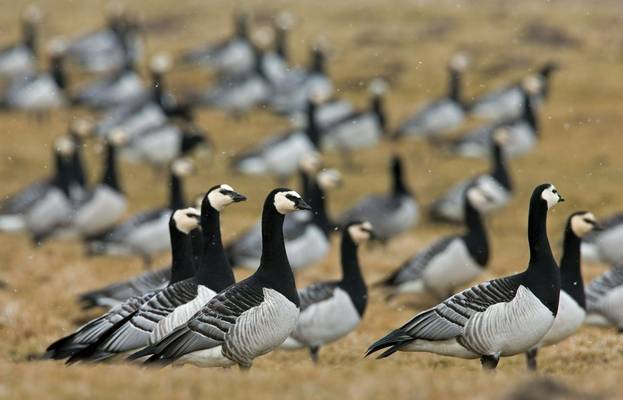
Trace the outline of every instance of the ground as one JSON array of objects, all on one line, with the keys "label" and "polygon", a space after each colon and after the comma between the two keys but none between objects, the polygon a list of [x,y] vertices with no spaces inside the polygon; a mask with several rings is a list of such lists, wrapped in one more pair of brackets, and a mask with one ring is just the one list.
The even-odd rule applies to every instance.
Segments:
[{"label": "ground", "polygon": [[[304,63],[310,42],[322,35],[331,46],[330,71],[340,94],[363,107],[366,103],[366,84],[378,75],[389,80],[388,109],[392,128],[415,107],[442,94],[446,84],[445,63],[455,51],[466,51],[473,62],[466,75],[465,95],[472,97],[525,75],[546,61],[555,60],[562,68],[554,77],[552,92],[541,113],[542,137],[536,151],[511,163],[517,191],[509,207],[487,219],[494,253],[485,280],[523,269],[528,259],[526,235],[527,205],[532,188],[545,181],[554,182],[567,200],[551,212],[548,229],[555,253],[559,256],[562,228],[569,213],[585,208],[602,218],[622,208],[620,149],[623,118],[621,67],[623,60],[623,16],[620,1],[539,1],[394,1],[348,0],[340,2],[298,1],[211,2],[153,0],[127,3],[130,10],[140,12],[146,25],[147,52],[178,51],[228,35],[233,8],[250,10],[257,25],[266,24],[271,15],[286,9],[297,17],[290,44],[295,61]],[[459,398],[498,399],[534,378],[526,371],[522,355],[502,360],[496,374],[482,373],[478,361],[455,360],[426,354],[400,353],[381,361],[362,358],[364,351],[376,339],[414,315],[428,299],[400,298],[387,304],[381,293],[373,291],[363,324],[348,337],[321,350],[319,365],[313,366],[305,352],[275,352],[259,359],[249,373],[232,370],[203,370],[191,367],[157,370],[117,364],[67,367],[57,362],[28,362],[29,355],[43,351],[53,340],[74,330],[78,323],[97,313],[85,314],[75,302],[76,294],[143,271],[139,259],[85,259],[78,243],[54,242],[35,249],[27,236],[1,234],[0,239],[0,276],[9,286],[0,292],[0,398],[120,399],[141,397],[155,399],[194,397],[253,398],[411,398],[434,399]],[[256,112],[238,121],[217,111],[202,111],[198,122],[209,131],[217,147],[212,159],[197,159],[198,173],[188,180],[187,192],[194,195],[217,183],[227,183],[248,196],[249,201],[229,208],[223,215],[223,238],[229,239],[257,219],[264,195],[276,184],[270,179],[231,175],[227,170],[229,157],[237,151],[287,126],[287,122],[264,112]],[[390,153],[399,153],[408,163],[408,181],[424,207],[456,181],[488,168],[486,161],[456,159],[421,141],[406,141],[356,153],[357,171],[344,171],[346,186],[330,195],[330,209],[336,213],[362,195],[388,187],[386,167]],[[623,367],[623,342],[612,329],[585,328],[566,342],[540,352],[540,374],[560,381],[579,391],[615,398],[621,395],[620,383]],[[41,121],[18,113],[0,113],[0,195],[7,195],[49,172],[51,139],[64,132],[71,117],[86,114],[84,110],[56,112]],[[427,243],[458,228],[433,225],[424,217],[419,226],[385,246],[362,250],[361,258],[367,282],[378,280]],[[38,2],[44,11],[43,37],[47,39],[57,35],[73,36],[99,26],[103,20],[103,2],[42,0]],[[164,203],[165,179],[142,166],[123,165],[123,183],[131,199],[130,213]],[[0,43],[12,43],[18,35],[17,17],[26,2],[0,0]],[[336,245],[324,262],[297,275],[298,286],[338,275],[338,255]],[[179,67],[169,78],[179,93],[211,83],[209,74]],[[99,171],[95,150],[88,146],[89,170],[94,180]],[[604,271],[607,265],[585,265],[584,272],[587,280]],[[329,154],[326,163],[341,169],[343,163],[336,154]],[[86,78],[74,73],[74,86]],[[165,254],[157,264],[168,261]]]}]

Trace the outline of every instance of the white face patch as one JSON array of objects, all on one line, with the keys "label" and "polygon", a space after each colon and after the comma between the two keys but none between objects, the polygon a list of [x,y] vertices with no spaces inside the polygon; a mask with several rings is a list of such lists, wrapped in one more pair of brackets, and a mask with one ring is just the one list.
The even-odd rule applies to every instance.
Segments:
[{"label": "white face patch", "polygon": [[338,170],[334,169],[323,169],[317,176],[317,181],[320,187],[324,190],[329,190],[334,189],[340,186],[342,182],[342,178],[341,174]]},{"label": "white face patch", "polygon": [[287,197],[289,195],[300,199],[302,197],[295,191],[288,191],[286,192],[279,192],[275,194],[274,199],[274,206],[278,212],[284,215],[294,211],[298,210],[295,203]]},{"label": "white face patch", "polygon": [[499,128],[494,131],[493,135],[493,139],[497,144],[502,145],[507,144],[510,140],[510,134],[508,130],[504,128]]},{"label": "white face patch", "polygon": [[450,68],[456,71],[462,71],[466,69],[468,67],[469,63],[469,59],[466,54],[460,53],[453,56],[450,62]]},{"label": "white face patch", "polygon": [[127,137],[126,132],[120,129],[115,129],[109,133],[109,139],[110,143],[116,146],[121,146],[127,143]]},{"label": "white face patch", "polygon": [[186,176],[192,173],[194,169],[193,164],[190,160],[185,158],[181,158],[174,161],[172,167],[172,172],[177,176]]},{"label": "white face patch", "polygon": [[348,228],[348,232],[351,238],[355,244],[359,244],[367,241],[371,239],[371,235],[372,227],[371,223],[366,221],[360,224],[356,224],[352,225]]},{"label": "white face patch", "polygon": [[585,235],[593,230],[596,220],[592,213],[586,213],[573,216],[571,220],[571,228],[575,235],[581,238]]},{"label": "white face patch", "polygon": [[191,207],[184,209],[176,210],[174,213],[173,218],[176,226],[178,230],[186,234],[199,226],[200,212],[196,209]]},{"label": "white face patch", "polygon": [[235,201],[231,195],[222,193],[221,190],[225,190],[227,191],[234,192],[234,189],[230,186],[226,184],[222,184],[218,188],[211,191],[208,195],[208,200],[211,206],[216,210],[220,212],[227,206],[233,203]]},{"label": "white face patch", "polygon": [[547,204],[548,209],[552,208],[555,205],[559,202],[560,202],[561,198],[555,186],[551,185],[549,187],[543,190],[541,194],[541,198],[545,200]]},{"label": "white face patch", "polygon": [[480,189],[476,187],[471,187],[473,188],[468,189],[467,198],[471,205],[475,208],[479,210],[483,210],[487,206],[488,202],[489,202],[487,198]]},{"label": "white face patch", "polygon": [[313,174],[317,172],[321,168],[323,163],[322,160],[322,156],[317,152],[309,152],[302,157],[299,163],[301,169],[305,172],[309,174]]},{"label": "white face patch", "polygon": [[542,85],[540,79],[535,76],[529,76],[524,79],[522,83],[524,90],[530,94],[537,94],[540,90]]},{"label": "white face patch", "polygon": [[71,155],[75,151],[75,147],[74,143],[69,137],[65,136],[61,136],[54,143],[56,151],[61,154],[65,156]]}]

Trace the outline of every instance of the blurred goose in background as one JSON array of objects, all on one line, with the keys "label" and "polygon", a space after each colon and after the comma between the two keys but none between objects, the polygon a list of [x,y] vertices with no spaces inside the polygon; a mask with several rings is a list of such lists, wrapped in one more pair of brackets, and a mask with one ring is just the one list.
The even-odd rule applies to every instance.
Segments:
[{"label": "blurred goose in background", "polygon": [[368,350],[366,355],[385,349],[379,358],[385,358],[399,351],[429,352],[441,355],[469,359],[480,358],[483,369],[496,369],[500,357],[510,356],[528,351],[542,339],[552,327],[558,311],[560,288],[560,273],[548,241],[546,223],[548,210],[563,200],[555,187],[550,184],[536,186],[531,198],[528,222],[528,233],[530,258],[527,269],[521,273],[485,282],[454,295],[436,306],[418,314],[405,324],[374,343]]},{"label": "blurred goose in background", "polygon": [[71,164],[71,155],[75,147],[73,142],[67,143],[66,139],[58,139],[53,147],[53,175],[34,182],[15,194],[3,196],[0,206],[0,231],[9,232],[17,232],[26,229],[26,222],[25,217],[38,201],[46,197],[49,192],[57,191],[60,182],[65,182],[69,179]]},{"label": "blurred goose in background", "polygon": [[323,148],[337,150],[347,155],[351,152],[360,149],[375,146],[380,140],[386,131],[387,119],[384,104],[384,96],[386,89],[386,85],[384,81],[380,80],[374,80],[370,85],[371,98],[369,109],[365,111],[355,111],[330,124],[322,129],[321,142]]},{"label": "blurred goose in background", "polygon": [[[493,91],[480,97],[473,102],[470,107],[470,114],[479,118],[484,118],[494,120],[498,120],[518,118],[525,112],[524,89],[521,81]],[[548,97],[550,90],[550,82],[552,73],[558,70],[558,65],[552,62],[548,62],[539,69],[536,76],[540,83],[540,89],[532,95],[533,105],[537,107],[541,105]]]},{"label": "blurred goose in background", "polygon": [[405,232],[417,224],[419,216],[419,207],[406,182],[403,164],[399,156],[393,156],[390,164],[391,185],[390,190],[387,194],[366,196],[360,200],[352,207],[337,218],[338,226],[344,226],[353,221],[368,221],[374,226],[375,236],[378,240],[385,242],[393,237]]},{"label": "blurred goose in background", "polygon": [[[336,170],[322,170],[315,176],[310,177],[306,195],[310,205],[314,210],[301,216],[291,215],[286,217],[283,226],[283,232],[287,255],[290,265],[294,271],[313,265],[324,259],[330,249],[330,235],[333,229],[333,225],[328,215],[327,204],[327,192],[341,186],[341,176]],[[235,266],[242,266],[256,270],[261,263],[262,249],[261,220],[227,246],[226,251],[231,264]]]},{"label": "blurred goose in background", "polygon": [[229,76],[243,75],[253,69],[254,65],[254,47],[249,38],[249,15],[244,12],[234,15],[234,21],[235,29],[232,37],[215,44],[210,44],[201,48],[184,53],[181,57],[181,62],[186,64],[210,68],[222,75]]},{"label": "blurred goose in background", "polygon": [[448,222],[462,222],[464,218],[463,211],[463,194],[468,186],[477,186],[490,200],[478,210],[482,213],[486,214],[506,206],[509,202],[513,193],[512,181],[503,146],[510,140],[509,134],[506,128],[498,128],[492,133],[493,138],[490,142],[493,148],[491,155],[491,168],[489,173],[481,174],[456,184],[440,198],[434,201],[430,208],[430,215],[433,220]]},{"label": "blurred goose in background", "polygon": [[587,234],[582,240],[581,249],[582,259],[589,262],[600,262],[612,265],[621,263],[623,260],[623,213],[618,213],[599,222],[600,229]]},{"label": "blurred goose in background", "polygon": [[[94,344],[108,337],[108,332],[114,332],[117,326],[126,322],[134,315],[141,305],[146,303],[158,293],[154,291],[131,297],[101,316],[92,320],[79,328],[75,332],[56,341],[49,346],[42,358],[58,360],[68,358]],[[191,277],[195,274],[194,254],[202,245],[200,230],[198,228],[200,215],[196,209],[192,208],[174,210],[167,223],[172,257],[170,286]]]},{"label": "blurred goose in background", "polygon": [[16,109],[34,112],[43,112],[62,107],[66,105],[68,101],[66,94],[68,83],[67,75],[65,69],[65,55],[66,45],[64,40],[58,38],[50,42],[48,48],[48,52],[50,56],[49,71],[45,72],[37,73],[17,78],[10,83],[7,90],[0,99],[0,107]]},{"label": "blurred goose in background", "polygon": [[470,282],[475,278],[483,273],[487,266],[490,256],[490,251],[487,234],[480,210],[487,206],[489,200],[481,188],[475,184],[471,184],[462,192],[462,200],[465,217],[466,233],[459,235],[451,235],[437,240],[421,250],[415,255],[407,260],[393,273],[377,285],[385,290],[390,298],[401,293],[431,294],[438,299],[443,299],[452,295],[456,289]]},{"label": "blurred goose in background", "polygon": [[540,87],[540,81],[532,76],[524,80],[523,85],[523,99],[524,103],[523,114],[516,118],[492,123],[468,132],[461,137],[451,142],[450,147],[450,151],[464,157],[488,157],[492,148],[490,142],[493,133],[496,129],[503,128],[508,132],[509,138],[503,147],[505,152],[508,157],[516,157],[524,154],[532,150],[538,141],[539,135],[539,124],[537,111],[534,104],[533,95],[537,93]]},{"label": "blurred goose in background", "polygon": [[623,333],[623,265],[615,265],[611,269],[594,279],[587,285],[585,293],[586,297],[586,309],[587,313],[586,320],[586,324],[606,326],[611,325],[615,327],[619,333]]},{"label": "blurred goose in background", "polygon": [[[321,131],[327,128],[333,124],[357,112],[351,102],[343,99],[332,98],[316,106],[315,121],[317,126]],[[294,126],[305,127],[307,124],[306,112],[303,110],[292,113],[289,117]]]},{"label": "blurred goose in background", "polygon": [[67,53],[68,60],[86,71],[98,73],[121,69],[125,65],[130,64],[134,65],[140,62],[143,55],[143,44],[140,36],[138,20],[126,14],[124,7],[118,3],[111,3],[107,10],[108,14],[107,24],[103,29],[83,35],[71,41],[68,46]]},{"label": "blurred goose in background", "polygon": [[21,41],[17,44],[8,46],[0,49],[0,78],[4,78],[15,79],[22,76],[26,76],[34,74],[37,69],[37,53],[38,29],[41,19],[41,12],[38,7],[31,5],[26,8],[22,14],[21,21]]},{"label": "blurred goose in background", "polygon": [[264,203],[262,215],[262,252],[261,265],[253,275],[229,287],[215,296],[185,324],[175,329],[159,342],[132,355],[129,359],[150,356],[145,363],[168,364],[192,364],[203,367],[224,367],[238,364],[242,369],[250,369],[254,359],[275,349],[286,339],[295,328],[299,317],[300,304],[291,267],[288,261],[282,228],[285,215],[298,210],[309,210],[310,206],[294,190],[279,188],[270,192]]},{"label": "blurred goose in background", "polygon": [[465,120],[467,106],[463,99],[462,92],[462,74],[467,67],[469,62],[468,58],[463,54],[457,54],[451,60],[448,67],[449,75],[448,92],[446,96],[420,107],[414,114],[401,123],[394,136],[397,139],[410,136],[421,137],[437,137],[448,133],[458,127]]},{"label": "blurred goose in background", "polygon": [[104,361],[120,354],[139,349],[149,344],[156,343],[178,326],[184,324],[212,298],[218,293],[235,283],[235,279],[222,246],[220,227],[220,214],[228,205],[246,200],[244,196],[238,193],[229,185],[223,184],[212,187],[205,196],[201,210],[201,225],[203,240],[200,259],[196,264],[194,277],[168,285],[148,301],[140,306],[131,318],[107,331],[105,337],[72,356],[67,363],[82,361]]},{"label": "blurred goose in background", "polygon": [[527,366],[531,370],[537,370],[537,353],[540,348],[553,345],[561,342],[575,333],[583,323],[586,315],[586,300],[580,262],[580,244],[584,235],[599,227],[593,214],[585,211],[574,213],[568,218],[564,233],[563,253],[560,262],[560,268],[561,284],[558,311],[553,325],[549,331],[539,343],[526,353]]},{"label": "blurred goose in background", "polygon": [[308,348],[313,362],[317,362],[320,347],[340,339],[354,330],[362,320],[368,302],[367,288],[360,268],[358,256],[358,247],[372,238],[373,234],[373,226],[367,222],[353,222],[343,228],[341,243],[341,262],[342,276],[340,280],[332,281],[318,282],[298,291],[300,302],[300,316],[296,327],[281,347],[287,349]]},{"label": "blurred goose in background", "polygon": [[276,176],[279,180],[285,180],[296,171],[302,157],[309,152],[317,151],[319,143],[319,131],[314,117],[319,103],[324,99],[314,93],[307,101],[307,122],[305,128],[292,130],[272,136],[249,150],[243,151],[232,158],[232,168],[237,172],[250,175],[261,175],[268,174]]},{"label": "blurred goose in background", "polygon": [[292,114],[305,110],[307,101],[312,94],[327,99],[331,98],[334,90],[333,85],[326,71],[326,49],[327,45],[325,40],[318,40],[313,47],[311,53],[311,61],[309,66],[306,70],[295,68],[290,69],[286,78],[274,88],[274,92],[270,99],[270,106],[275,112],[283,114]]},{"label": "blurred goose in background", "polygon": [[290,73],[288,42],[288,35],[294,21],[293,15],[287,12],[282,12],[273,19],[272,30],[270,36],[272,38],[273,48],[265,51],[261,55],[261,68],[266,78],[271,85],[278,88],[287,78],[289,71]]},{"label": "blurred goose in background", "polygon": [[186,159],[178,159],[171,164],[169,189],[170,193],[169,203],[167,207],[150,210],[139,213],[131,217],[107,231],[86,239],[87,254],[91,256],[104,255],[138,255],[142,257],[145,267],[149,267],[151,263],[151,256],[166,250],[169,246],[167,233],[169,218],[173,210],[185,207],[186,202],[184,198],[183,178],[191,173],[194,168],[192,163]]}]

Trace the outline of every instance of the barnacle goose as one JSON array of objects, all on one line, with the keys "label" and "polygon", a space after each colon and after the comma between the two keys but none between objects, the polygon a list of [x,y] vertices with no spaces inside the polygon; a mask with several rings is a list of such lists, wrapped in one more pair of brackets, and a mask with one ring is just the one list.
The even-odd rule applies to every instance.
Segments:
[{"label": "barnacle goose", "polygon": [[341,256],[342,278],[337,281],[328,281],[316,283],[298,291],[301,311],[296,328],[281,347],[287,349],[294,349],[304,347],[308,347],[313,362],[317,362],[320,347],[344,337],[358,326],[362,319],[367,305],[368,298],[366,285],[361,271],[357,252],[358,246],[372,238],[373,234],[373,226],[368,222],[353,222],[343,228],[341,246]]},{"label": "barnacle goose", "polygon": [[299,299],[292,270],[289,264],[284,243],[283,224],[285,214],[298,210],[307,210],[311,208],[297,192],[282,187],[270,192],[265,201],[262,214],[262,232],[263,250],[261,264],[257,271],[248,278],[233,285],[218,294],[185,324],[177,328],[159,342],[131,356],[131,358],[150,356],[145,363],[176,364],[189,363],[204,367],[223,367],[237,364],[242,368],[247,369],[251,367],[254,359],[271,351],[283,343],[296,326],[299,316]]},{"label": "barnacle goose", "polygon": [[21,33],[22,37],[20,43],[0,49],[0,77],[12,79],[22,76],[31,74],[35,72],[37,67],[37,50],[38,28],[41,18],[41,12],[38,7],[31,5],[24,10],[21,19]]},{"label": "barnacle goose", "polygon": [[586,312],[587,310],[586,322],[595,325],[613,325],[619,332],[623,332],[623,265],[615,265],[608,271],[593,280],[587,285],[585,293],[586,297]]},{"label": "barnacle goose", "polygon": [[[470,106],[470,114],[479,118],[483,118],[495,120],[499,120],[515,118],[521,116],[525,109],[525,103],[523,97],[523,90],[521,81],[499,89],[497,89],[476,99]],[[548,62],[541,67],[537,73],[537,77],[541,83],[539,91],[532,95],[533,99],[533,104],[537,106],[547,99],[549,92],[551,75],[558,69],[558,65],[552,62]]]},{"label": "barnacle goose", "polygon": [[383,136],[386,130],[387,118],[386,116],[383,97],[386,89],[385,83],[381,80],[374,80],[370,85],[371,98],[370,103],[369,110],[365,111],[355,111],[332,123],[326,126],[322,129],[321,144],[324,149],[335,149],[347,153],[354,150],[375,146]]},{"label": "barnacle goose", "polygon": [[66,45],[63,39],[58,38],[50,42],[48,49],[50,56],[50,68],[48,72],[37,73],[28,75],[22,78],[16,78],[10,83],[7,90],[0,100],[0,107],[10,108],[36,112],[43,112],[48,110],[65,106],[67,103],[66,91],[68,86],[68,81],[65,69],[65,55]]},{"label": "barnacle goose", "polygon": [[203,234],[203,247],[199,262],[195,265],[196,271],[194,277],[169,285],[141,306],[127,322],[117,326],[114,331],[107,331],[106,337],[72,356],[68,361],[70,363],[80,361],[102,361],[126,352],[132,351],[157,342],[178,326],[185,323],[217,293],[232,285],[235,281],[222,245],[220,229],[220,212],[230,204],[246,200],[244,196],[238,193],[229,185],[224,184],[211,187],[203,200],[201,210],[201,226]]},{"label": "barnacle goose", "polygon": [[510,200],[513,192],[513,188],[512,181],[503,146],[510,140],[508,132],[505,128],[498,128],[492,133],[493,137],[491,141],[491,145],[493,149],[491,153],[491,169],[489,173],[481,174],[456,184],[441,197],[433,202],[430,208],[430,215],[433,220],[449,222],[462,222],[464,217],[462,200],[464,191],[468,186],[473,185],[477,186],[485,193],[489,200],[487,204],[480,209],[481,213],[486,214],[495,210],[505,207]]},{"label": "barnacle goose", "polygon": [[233,37],[227,39],[215,44],[211,44],[195,50],[188,51],[181,56],[181,62],[192,65],[208,67],[223,75],[241,75],[245,74],[253,68],[254,58],[253,46],[249,38],[249,30],[248,26],[249,16],[245,11],[234,15],[235,31]]},{"label": "barnacle goose", "polygon": [[293,18],[291,14],[286,12],[282,12],[274,18],[271,35],[273,46],[271,50],[264,51],[261,56],[262,70],[266,78],[272,86],[279,87],[287,78],[290,68],[288,63],[289,57],[288,45],[287,40],[290,28],[293,23]]},{"label": "barnacle goose", "polygon": [[422,107],[413,115],[407,118],[399,127],[394,135],[396,139],[409,136],[422,137],[433,137],[443,135],[456,128],[464,121],[467,106],[462,99],[461,88],[461,76],[468,64],[468,60],[466,56],[462,54],[458,54],[453,57],[449,64],[449,78],[448,92],[446,96]]},{"label": "barnacle goose", "polygon": [[305,154],[318,149],[319,139],[319,131],[314,118],[318,105],[323,99],[319,96],[313,95],[308,99],[307,112],[307,123],[305,128],[290,130],[284,133],[273,136],[262,142],[251,149],[242,152],[234,157],[232,161],[232,168],[238,172],[251,175],[271,174],[281,180],[285,180],[296,171],[300,160]]},{"label": "barnacle goose", "polygon": [[558,310],[554,323],[549,331],[539,343],[526,353],[526,360],[529,369],[533,370],[537,369],[537,353],[539,348],[559,343],[576,332],[582,324],[586,315],[586,300],[580,262],[580,246],[583,236],[595,229],[600,229],[593,214],[585,211],[574,212],[568,219],[564,234],[563,252],[560,262],[560,269],[561,285]]},{"label": "barnacle goose", "polygon": [[429,293],[441,300],[452,295],[457,287],[465,285],[484,272],[490,257],[490,250],[485,226],[481,216],[480,209],[484,208],[489,200],[484,192],[477,186],[473,184],[466,188],[463,194],[463,205],[465,217],[466,231],[463,235],[453,235],[442,238],[432,243],[404,262],[399,269],[378,284],[392,296],[403,293]]},{"label": "barnacle goose", "polygon": [[374,228],[376,238],[382,241],[386,241],[393,237],[402,233],[416,225],[419,215],[418,206],[414,196],[410,191],[405,181],[403,164],[398,156],[394,156],[391,161],[390,172],[392,179],[392,185],[389,193],[381,195],[370,195],[363,198],[337,218],[338,225],[343,226],[352,221],[370,221]]},{"label": "barnacle goose", "polygon": [[530,252],[528,267],[524,272],[486,282],[460,292],[434,307],[420,313],[400,328],[393,331],[370,346],[366,355],[386,349],[379,357],[384,358],[398,351],[421,351],[462,358],[480,358],[484,369],[496,369],[500,356],[511,356],[529,350],[545,336],[552,326],[558,310],[560,287],[560,273],[549,244],[546,227],[547,211],[563,199],[552,184],[543,184],[536,187],[531,197],[528,224],[528,237]]},{"label": "barnacle goose", "polygon": [[[322,260],[328,253],[331,245],[330,236],[333,226],[328,215],[326,203],[326,192],[337,187],[341,184],[341,176],[334,170],[324,170],[313,176],[310,180],[305,199],[314,210],[299,216],[295,215],[286,216],[283,228],[284,239],[290,267],[295,271],[314,264]],[[233,242],[227,246],[227,254],[232,265],[245,267],[256,270],[261,265],[262,245],[261,224],[259,223],[253,226]]]},{"label": "barnacle goose", "polygon": [[591,262],[601,262],[611,264],[617,264],[623,261],[623,246],[620,245],[623,243],[623,213],[618,213],[599,222],[601,229],[590,233],[582,240],[581,249],[582,259]]},{"label": "barnacle goose", "polygon": [[[155,290],[144,294],[131,297],[114,307],[110,311],[78,328],[75,332],[56,341],[47,348],[43,359],[65,359],[106,337],[109,330],[113,331],[132,317],[140,306],[156,295]],[[202,246],[201,237],[198,227],[199,221],[199,212],[193,208],[175,210],[169,219],[168,226],[172,257],[170,285],[194,276],[195,271],[193,254]]]},{"label": "barnacle goose", "polygon": [[490,142],[492,132],[498,129],[503,128],[507,130],[509,138],[503,147],[505,152],[508,157],[514,157],[522,155],[530,151],[536,144],[539,137],[539,131],[538,116],[532,95],[537,92],[540,85],[539,81],[533,77],[527,77],[522,84],[523,91],[524,111],[519,117],[492,123],[468,132],[461,137],[451,142],[450,151],[465,157],[485,157],[489,156],[491,148]]},{"label": "barnacle goose", "polygon": [[107,231],[94,236],[86,238],[87,254],[92,256],[99,255],[141,255],[146,267],[150,267],[152,255],[168,249],[167,236],[167,223],[173,210],[185,207],[185,202],[183,190],[183,177],[193,172],[193,164],[188,159],[178,159],[171,165],[170,178],[170,197],[168,206],[142,212],[131,217]]}]

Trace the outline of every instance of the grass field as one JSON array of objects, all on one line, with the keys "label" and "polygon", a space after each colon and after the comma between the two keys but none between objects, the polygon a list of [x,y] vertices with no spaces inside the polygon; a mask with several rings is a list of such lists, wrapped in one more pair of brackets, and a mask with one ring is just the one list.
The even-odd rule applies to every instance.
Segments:
[{"label": "grass field", "polygon": [[[391,127],[416,106],[441,94],[446,84],[445,63],[455,51],[467,51],[473,62],[466,75],[465,93],[470,98],[527,73],[549,59],[563,66],[554,78],[551,97],[541,110],[542,138],[536,151],[511,163],[517,193],[509,207],[487,219],[494,254],[485,280],[525,268],[528,258],[526,235],[527,203],[533,186],[546,181],[554,182],[567,201],[552,211],[549,221],[550,240],[557,255],[565,218],[572,212],[583,208],[603,217],[623,208],[621,155],[623,116],[623,29],[621,1],[403,1],[386,2],[365,0],[287,2],[271,1],[236,2],[236,7],[250,10],[259,26],[279,10],[290,10],[297,17],[290,44],[296,62],[305,62],[308,45],[320,34],[331,43],[330,72],[341,95],[362,106],[367,105],[365,86],[375,76],[389,79],[388,107]],[[0,398],[26,399],[225,398],[369,399],[376,398],[440,399],[455,398],[499,399],[534,378],[525,371],[523,356],[503,359],[495,375],[481,373],[479,361],[466,361],[414,353],[401,353],[380,362],[361,358],[370,343],[420,310],[426,299],[401,298],[388,304],[379,293],[372,292],[364,323],[346,338],[321,350],[319,366],[312,365],[306,352],[275,352],[257,360],[249,374],[228,370],[202,370],[191,367],[157,370],[115,364],[66,368],[62,363],[26,361],[29,354],[41,352],[51,341],[72,331],[86,317],[74,300],[77,293],[142,272],[141,262],[134,259],[85,259],[78,243],[56,242],[34,249],[26,236],[0,234],[0,276],[9,286],[0,292]],[[229,175],[226,159],[237,151],[286,126],[288,122],[259,111],[238,122],[216,111],[202,111],[198,122],[209,130],[218,150],[211,160],[198,160],[198,173],[188,180],[187,193],[192,195],[224,181],[248,196],[249,201],[229,208],[223,217],[224,238],[230,238],[256,220],[264,197],[274,184],[271,180]],[[424,207],[456,181],[488,168],[487,162],[455,159],[420,141],[406,141],[356,153],[357,172],[345,171],[345,187],[331,194],[330,209],[335,213],[370,191],[383,191],[387,185],[386,165],[392,151],[407,160],[409,182]],[[613,331],[586,327],[564,343],[541,351],[539,375],[551,376],[579,391],[614,398],[623,396],[623,341]],[[144,15],[148,52],[182,50],[228,34],[234,5],[226,1],[128,1],[128,8]],[[49,171],[51,140],[64,131],[73,115],[86,115],[84,110],[53,113],[44,123],[17,113],[0,113],[0,195],[8,195]],[[363,249],[361,258],[367,282],[374,282],[430,241],[457,228],[432,226],[425,218],[417,228],[383,248]],[[98,1],[39,0],[44,13],[43,36],[74,35],[102,24],[104,4]],[[165,202],[165,182],[143,166],[122,165],[123,182],[131,200],[129,213]],[[0,0],[0,44],[14,42],[18,32],[17,17],[26,2]],[[301,286],[339,274],[337,246],[322,264],[301,272],[296,281]],[[180,93],[210,83],[210,76],[203,71],[173,70],[170,81]],[[96,153],[88,147],[89,170],[93,179],[100,172]],[[584,273],[587,280],[604,271],[605,265],[585,265]],[[339,168],[342,164],[336,154],[328,154],[326,163]]]}]

